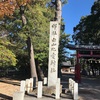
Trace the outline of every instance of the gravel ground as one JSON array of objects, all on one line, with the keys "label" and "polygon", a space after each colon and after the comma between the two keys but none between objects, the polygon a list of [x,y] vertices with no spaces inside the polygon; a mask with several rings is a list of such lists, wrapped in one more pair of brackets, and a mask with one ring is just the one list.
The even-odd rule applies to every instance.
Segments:
[{"label": "gravel ground", "polygon": [[100,78],[95,78],[91,77],[93,78],[87,77],[82,77],[82,81],[80,85],[79,83],[79,95],[81,100],[100,100]]},{"label": "gravel ground", "polygon": [[[79,83],[79,100],[100,100],[100,78],[90,77],[88,77],[82,76],[81,81],[81,83]],[[74,80],[74,74],[63,74],[62,79],[62,80],[64,83],[67,79],[67,82],[69,78],[73,78]],[[64,87],[69,88],[67,87],[66,87],[66,83],[62,85],[64,85]]]}]

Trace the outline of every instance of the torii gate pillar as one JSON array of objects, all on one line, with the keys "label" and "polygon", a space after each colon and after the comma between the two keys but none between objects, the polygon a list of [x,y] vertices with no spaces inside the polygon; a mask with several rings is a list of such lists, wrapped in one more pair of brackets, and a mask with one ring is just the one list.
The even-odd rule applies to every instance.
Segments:
[{"label": "torii gate pillar", "polygon": [[78,83],[82,82],[81,81],[81,76],[80,71],[81,67],[80,69],[79,58],[79,51],[77,49],[77,56],[76,54],[77,61],[75,67],[75,81]]}]

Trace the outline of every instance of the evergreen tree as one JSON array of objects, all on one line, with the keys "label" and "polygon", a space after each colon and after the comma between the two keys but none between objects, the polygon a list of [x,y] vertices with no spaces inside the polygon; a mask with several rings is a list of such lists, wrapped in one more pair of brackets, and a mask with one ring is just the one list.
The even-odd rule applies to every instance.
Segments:
[{"label": "evergreen tree", "polygon": [[91,8],[91,15],[85,16],[86,17],[83,16],[80,21],[78,25],[77,24],[75,28],[74,26],[74,32],[75,34],[73,36],[73,40],[74,40],[76,44],[88,44],[92,43],[90,44],[100,45],[100,0],[97,0],[97,2],[96,0]]},{"label": "evergreen tree", "polygon": [[[40,1],[42,0],[35,0],[25,4],[27,3],[24,3],[17,1],[17,5],[20,7],[13,12],[13,16],[6,15],[6,13],[4,14],[5,16],[1,19],[3,23],[0,23],[6,28],[7,32],[7,40],[11,42],[14,46],[12,48],[14,49],[12,49],[17,58],[17,67],[26,71],[29,66],[30,60],[29,62],[30,57],[30,51],[34,50],[34,52],[31,56],[33,57],[32,60],[32,62],[35,57],[36,62],[36,66],[38,67],[39,73],[42,74],[39,72],[41,70],[40,68],[44,69],[45,71],[48,65],[48,57],[49,33],[49,25],[51,20],[54,20],[55,14],[55,10],[50,4],[51,1],[46,0]],[[62,35],[61,33],[61,45],[62,45],[60,51],[60,55],[64,55],[65,51],[64,46],[67,45],[62,43],[66,43],[68,39],[67,40],[67,35],[63,33]],[[24,13],[22,12],[20,6],[25,7]],[[35,73],[34,75],[31,75],[33,78],[36,73],[36,71],[33,69],[30,71],[35,71],[31,73]],[[30,48],[32,47],[32,43],[34,48]],[[28,48],[29,52],[27,50]],[[66,39],[65,41],[63,40]],[[28,45],[26,44],[29,43]],[[33,65],[34,66],[35,68],[35,65]],[[64,52],[62,51],[64,50]],[[33,64],[35,64],[34,62]],[[33,55],[34,53],[34,56]]]}]

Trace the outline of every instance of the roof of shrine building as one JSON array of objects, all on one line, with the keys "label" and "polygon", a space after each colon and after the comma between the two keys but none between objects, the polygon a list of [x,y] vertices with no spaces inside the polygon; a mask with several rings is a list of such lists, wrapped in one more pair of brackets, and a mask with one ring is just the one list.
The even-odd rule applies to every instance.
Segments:
[{"label": "roof of shrine building", "polygon": [[66,66],[71,67],[72,66],[71,61],[65,61],[67,62],[62,62],[61,66]]},{"label": "roof of shrine building", "polygon": [[69,44],[68,43],[67,48],[74,50],[84,50],[82,49],[87,50],[100,50],[100,45],[75,45]]}]

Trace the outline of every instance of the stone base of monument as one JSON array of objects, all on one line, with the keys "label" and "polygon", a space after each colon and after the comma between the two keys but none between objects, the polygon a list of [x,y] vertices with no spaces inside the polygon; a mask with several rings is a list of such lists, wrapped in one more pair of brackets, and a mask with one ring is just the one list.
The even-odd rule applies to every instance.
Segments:
[{"label": "stone base of monument", "polygon": [[51,86],[47,87],[49,86],[44,86],[43,89],[43,95],[55,95],[56,91],[56,86]]},{"label": "stone base of monument", "polygon": [[[56,93],[56,86],[48,86],[50,87],[46,86],[43,86],[43,90],[41,91],[43,91],[43,95],[55,95]],[[37,94],[37,88],[32,91],[34,92],[32,93]],[[60,85],[60,93],[62,93],[62,85]]]},{"label": "stone base of monument", "polygon": [[[46,86],[43,86],[43,94],[46,95],[44,94],[52,95],[56,95],[56,86],[48,86],[50,87]],[[62,85],[60,85],[60,93],[62,93]]]}]

